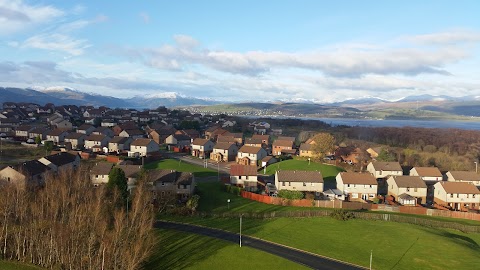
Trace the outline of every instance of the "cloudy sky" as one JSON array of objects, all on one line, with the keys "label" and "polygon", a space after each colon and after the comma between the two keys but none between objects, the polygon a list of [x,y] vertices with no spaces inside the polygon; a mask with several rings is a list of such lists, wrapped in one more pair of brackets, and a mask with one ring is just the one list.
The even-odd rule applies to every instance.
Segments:
[{"label": "cloudy sky", "polygon": [[127,97],[175,92],[187,96],[210,98],[227,101],[310,100],[325,102],[372,96],[393,100],[410,95],[426,94],[459,96],[480,94],[480,1],[367,1],[269,0],[141,1],[52,1],[0,0],[0,86],[21,87],[70,87],[81,91],[119,97]]}]

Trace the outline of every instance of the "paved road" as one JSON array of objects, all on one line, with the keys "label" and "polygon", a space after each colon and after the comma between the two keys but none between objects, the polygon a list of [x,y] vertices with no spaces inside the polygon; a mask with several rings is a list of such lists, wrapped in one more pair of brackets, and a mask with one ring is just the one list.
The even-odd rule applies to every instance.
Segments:
[{"label": "paved road", "polygon": [[[314,269],[325,270],[331,270],[335,269],[339,270],[356,269],[366,269],[359,266],[353,265],[328,258],[319,256],[284,246],[242,235],[242,245],[252,247],[281,257]],[[237,243],[239,243],[239,235],[237,234],[215,229],[197,226],[193,225],[176,223],[163,221],[155,221],[154,228],[171,229],[208,236],[221,239]]]}]

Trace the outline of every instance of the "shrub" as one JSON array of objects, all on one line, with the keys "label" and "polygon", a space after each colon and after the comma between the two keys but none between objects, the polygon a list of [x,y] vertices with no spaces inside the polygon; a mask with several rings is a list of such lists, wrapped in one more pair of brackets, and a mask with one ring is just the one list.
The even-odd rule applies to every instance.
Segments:
[{"label": "shrub", "polygon": [[355,218],[354,214],[352,212],[342,209],[336,209],[338,210],[334,210],[329,216],[335,219],[344,221]]},{"label": "shrub", "polygon": [[298,191],[284,190],[280,190],[278,193],[278,197],[287,199],[294,200],[302,199],[304,198],[304,194],[302,192]]}]

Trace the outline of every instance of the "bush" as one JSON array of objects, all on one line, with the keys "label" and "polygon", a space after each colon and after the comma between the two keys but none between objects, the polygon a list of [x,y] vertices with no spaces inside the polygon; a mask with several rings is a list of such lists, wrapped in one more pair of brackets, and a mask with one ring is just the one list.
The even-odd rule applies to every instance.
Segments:
[{"label": "bush", "polygon": [[335,219],[344,221],[355,218],[354,214],[352,212],[342,209],[336,209],[338,210],[334,210],[329,216]]},{"label": "bush", "polygon": [[285,190],[280,190],[278,193],[278,197],[293,200],[297,200],[305,198],[303,193],[299,191]]}]

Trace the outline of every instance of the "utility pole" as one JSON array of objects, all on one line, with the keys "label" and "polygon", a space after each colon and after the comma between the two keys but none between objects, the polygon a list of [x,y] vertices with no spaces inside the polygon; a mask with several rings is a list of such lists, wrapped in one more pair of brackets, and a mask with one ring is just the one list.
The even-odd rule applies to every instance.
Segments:
[{"label": "utility pole", "polygon": [[240,217],[240,232],[239,237],[240,235],[239,242],[240,247],[242,247],[242,218],[243,214],[241,214]]}]

